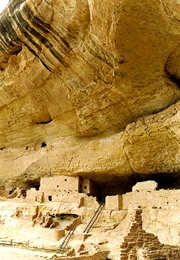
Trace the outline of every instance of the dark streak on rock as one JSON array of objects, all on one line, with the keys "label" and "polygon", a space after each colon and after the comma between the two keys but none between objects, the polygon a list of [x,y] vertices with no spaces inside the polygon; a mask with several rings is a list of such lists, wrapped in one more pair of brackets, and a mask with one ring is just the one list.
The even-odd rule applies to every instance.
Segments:
[{"label": "dark streak on rock", "polygon": [[[55,65],[51,59],[47,57],[45,53],[42,53],[42,45],[49,50],[51,54],[55,57],[58,62],[67,67],[67,65],[63,57],[56,48],[61,44],[61,52],[64,53],[68,52],[71,48],[70,49],[70,45],[63,35],[60,39],[56,37],[57,34],[51,26],[51,25],[46,23],[37,17],[30,8],[26,2],[26,0],[11,0],[5,10],[0,17],[0,51],[6,54],[10,55],[15,53],[19,51],[20,47],[19,46],[24,44],[35,56],[39,58],[43,65],[51,72]],[[49,39],[44,35],[50,34],[52,39],[57,43],[54,48],[54,43],[51,43]],[[14,26],[15,23],[19,31],[19,33]]]}]

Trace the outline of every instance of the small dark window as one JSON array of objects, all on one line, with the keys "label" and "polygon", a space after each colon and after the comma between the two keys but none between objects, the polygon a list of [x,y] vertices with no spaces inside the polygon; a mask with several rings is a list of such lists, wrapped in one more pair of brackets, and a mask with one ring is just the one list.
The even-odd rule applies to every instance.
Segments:
[{"label": "small dark window", "polygon": [[67,179],[64,180],[67,181]]},{"label": "small dark window", "polygon": [[42,142],[41,147],[46,147],[48,145],[44,142]]},{"label": "small dark window", "polygon": [[13,192],[17,189],[15,188],[13,188],[13,189],[9,191],[9,195],[15,193]]},{"label": "small dark window", "polygon": [[38,191],[40,187],[40,185],[34,185],[34,188]]},{"label": "small dark window", "polygon": [[87,186],[84,186],[84,189],[87,189]]},{"label": "small dark window", "polygon": [[51,201],[52,201],[52,196],[50,196],[52,195],[48,196],[48,200]]},{"label": "small dark window", "polygon": [[56,186],[59,187],[59,185]]},{"label": "small dark window", "polygon": [[28,148],[30,147],[26,146],[26,150],[28,150]]}]

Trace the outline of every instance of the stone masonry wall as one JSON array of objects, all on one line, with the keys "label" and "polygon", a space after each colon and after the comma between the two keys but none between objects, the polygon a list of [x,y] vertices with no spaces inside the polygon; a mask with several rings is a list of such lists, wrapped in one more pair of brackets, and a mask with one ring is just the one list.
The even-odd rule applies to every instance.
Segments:
[{"label": "stone masonry wall", "polygon": [[142,209],[140,208],[136,208],[131,217],[132,224],[128,233],[124,238],[124,240],[120,247],[121,250],[120,255],[120,259],[123,260],[133,260],[142,259],[151,260],[149,259],[158,260],[179,260],[180,258],[180,248],[176,248],[166,245],[160,243],[157,236],[154,235],[150,233],[148,233],[142,229]]},{"label": "stone masonry wall", "polygon": [[81,183],[80,177],[76,177],[62,176],[56,176],[52,177],[47,177],[41,178],[40,189],[42,191],[53,191],[51,190],[58,191],[62,191],[79,192],[80,186],[80,181]]},{"label": "stone masonry wall", "polygon": [[117,208],[118,209],[131,209],[137,207],[137,206],[154,208],[167,209],[170,207],[180,208],[180,190],[165,190],[161,189],[163,190],[159,190],[145,191],[147,190],[135,191],[129,192],[122,195],[110,196],[106,196],[106,208],[112,210]]},{"label": "stone masonry wall", "polygon": [[145,207],[154,207],[158,208],[167,209],[172,206],[175,207],[179,208],[180,206],[180,190],[165,190],[161,189],[163,190],[143,191],[135,191],[127,193],[122,195],[122,208],[124,209],[133,208],[138,206]]}]

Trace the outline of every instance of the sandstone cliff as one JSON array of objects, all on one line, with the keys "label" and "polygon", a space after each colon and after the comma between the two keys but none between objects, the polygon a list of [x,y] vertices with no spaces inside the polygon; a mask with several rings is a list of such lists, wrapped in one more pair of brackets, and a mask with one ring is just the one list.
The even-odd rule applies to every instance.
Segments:
[{"label": "sandstone cliff", "polygon": [[103,0],[10,0],[8,6],[0,16],[0,160],[0,181],[11,187],[24,186],[44,175],[76,175],[87,176],[100,182],[111,180],[118,176],[129,176],[133,174],[143,174],[166,173],[179,175],[180,169],[180,133],[179,129],[180,121],[180,90],[179,86],[180,78],[180,5],[178,0],[148,0],[144,1],[118,0],[109,1]]}]

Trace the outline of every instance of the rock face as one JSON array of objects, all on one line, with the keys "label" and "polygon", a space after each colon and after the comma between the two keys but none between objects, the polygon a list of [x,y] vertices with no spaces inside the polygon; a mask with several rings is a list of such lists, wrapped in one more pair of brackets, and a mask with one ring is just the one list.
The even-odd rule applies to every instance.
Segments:
[{"label": "rock face", "polygon": [[112,180],[118,176],[129,176],[133,174],[148,174],[161,173],[178,174],[180,170],[180,134],[179,130],[180,114],[180,91],[179,87],[180,75],[180,24],[180,5],[178,0],[148,0],[144,1],[118,0],[109,1],[89,0],[72,0],[68,1],[52,0],[10,0],[8,6],[0,16],[0,134],[0,180],[8,186],[24,186],[44,175],[79,175],[89,177],[100,182]]}]

